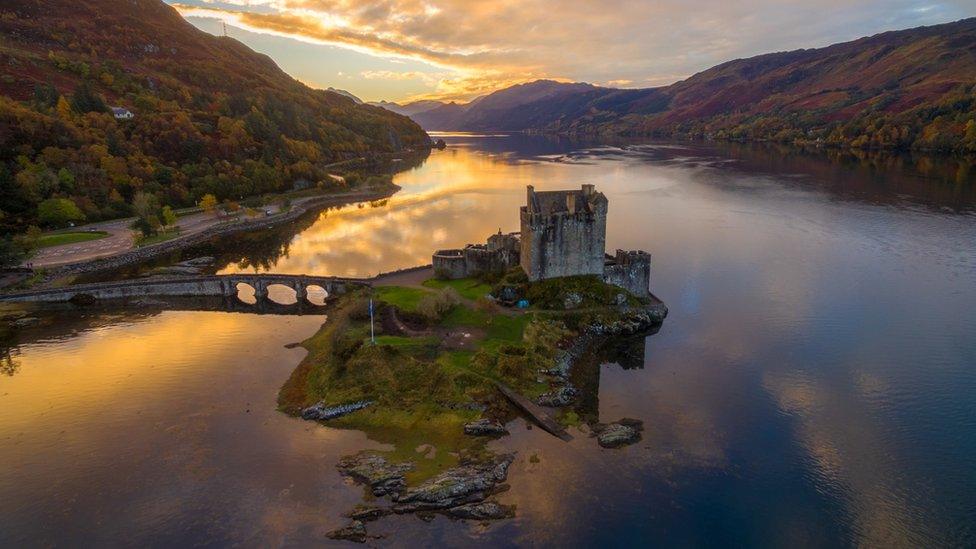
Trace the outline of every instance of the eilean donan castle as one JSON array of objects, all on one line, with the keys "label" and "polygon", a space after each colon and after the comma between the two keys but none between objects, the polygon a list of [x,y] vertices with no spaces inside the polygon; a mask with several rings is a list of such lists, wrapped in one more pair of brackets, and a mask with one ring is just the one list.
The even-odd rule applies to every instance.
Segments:
[{"label": "eilean donan castle", "polygon": [[464,249],[439,250],[433,255],[432,262],[439,274],[452,278],[462,278],[484,272],[501,271],[520,265],[531,281],[578,275],[599,275],[608,283],[622,287],[639,296],[647,296],[649,291],[650,256],[647,252],[617,250],[614,256],[605,253],[606,229],[608,199],[592,185],[582,185],[581,190],[536,191],[532,185],[527,187],[526,205],[520,208],[520,233],[498,233],[489,237],[486,244],[469,244]]}]

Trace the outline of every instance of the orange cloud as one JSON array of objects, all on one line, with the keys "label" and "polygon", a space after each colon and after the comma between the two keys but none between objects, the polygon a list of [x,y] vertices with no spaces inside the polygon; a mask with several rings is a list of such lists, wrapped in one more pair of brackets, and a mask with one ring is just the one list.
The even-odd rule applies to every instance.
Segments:
[{"label": "orange cloud", "polygon": [[[248,30],[347,48],[381,57],[415,60],[437,69],[436,76],[415,78],[431,91],[426,95],[463,99],[510,84],[538,78],[560,78],[622,86],[661,86],[730,59],[779,50],[821,46],[885,30],[947,21],[974,14],[969,0],[947,0],[933,7],[918,0],[822,0],[808,3],[755,0],[749,2],[661,0],[652,3],[630,0],[495,0],[486,3],[467,0],[206,0],[183,0],[174,5],[183,15],[216,18]],[[887,15],[882,21],[876,15],[882,11]]]}]

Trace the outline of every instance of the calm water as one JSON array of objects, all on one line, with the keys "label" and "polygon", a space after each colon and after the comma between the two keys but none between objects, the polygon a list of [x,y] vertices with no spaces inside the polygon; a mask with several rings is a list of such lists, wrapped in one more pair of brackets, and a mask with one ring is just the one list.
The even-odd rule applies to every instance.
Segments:
[{"label": "calm water", "polygon": [[[643,365],[603,365],[597,405],[601,420],[640,417],[647,426],[643,443],[620,451],[603,451],[585,434],[566,444],[516,420],[496,447],[520,452],[502,501],[518,504],[517,519],[484,526],[438,518],[429,524],[407,516],[373,523],[369,532],[388,535],[378,545],[591,545],[923,546],[976,546],[976,185],[964,165],[945,159],[835,156],[771,148],[665,144],[589,145],[526,137],[448,136],[449,149],[434,152],[424,164],[396,176],[403,191],[385,203],[332,210],[276,231],[201,248],[222,258],[221,269],[364,276],[428,261],[430,250],[483,240],[489,232],[515,230],[526,183],[546,190],[595,183],[610,199],[608,246],[652,251],[652,289],[672,310],[661,331],[646,340]],[[318,545],[363,492],[344,483],[333,467],[338,457],[375,444],[360,433],[339,431],[291,419],[273,411],[276,392],[305,351],[282,347],[313,334],[324,317],[263,316],[216,312],[90,312],[59,315],[15,334],[0,380],[0,545]]]}]

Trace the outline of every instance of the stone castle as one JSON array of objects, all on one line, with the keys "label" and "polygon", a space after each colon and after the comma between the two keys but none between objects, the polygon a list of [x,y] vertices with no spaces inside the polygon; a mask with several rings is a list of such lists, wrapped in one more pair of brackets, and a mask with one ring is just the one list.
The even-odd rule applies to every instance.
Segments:
[{"label": "stone castle", "polygon": [[581,190],[549,191],[536,192],[533,186],[528,186],[526,205],[520,208],[521,231],[517,233],[498,233],[490,236],[485,244],[469,244],[463,249],[439,250],[433,254],[432,263],[439,275],[451,278],[462,278],[486,272],[501,272],[518,265],[523,269],[531,281],[578,275],[600,275],[605,282],[622,287],[639,296],[649,296],[650,256],[647,252],[617,250],[614,256],[606,254],[605,248],[608,199],[592,185],[582,185]]}]

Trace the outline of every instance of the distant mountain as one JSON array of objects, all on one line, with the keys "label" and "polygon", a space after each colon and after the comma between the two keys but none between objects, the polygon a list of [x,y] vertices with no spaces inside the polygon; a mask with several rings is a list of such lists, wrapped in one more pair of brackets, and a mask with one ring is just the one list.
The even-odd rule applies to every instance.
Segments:
[{"label": "distant mountain", "polygon": [[[162,204],[185,207],[209,192],[221,200],[291,189],[294,182],[333,185],[327,165],[340,160],[430,147],[429,136],[410,119],[381,108],[360,104],[338,92],[311,89],[288,76],[267,56],[259,54],[232,38],[214,36],[200,31],[160,0],[4,0],[0,5],[0,233],[39,223],[38,204],[51,199],[71,199],[89,221],[130,214],[135,196],[144,192]],[[125,109],[114,114],[110,107]]]},{"label": "distant mountain", "polygon": [[353,100],[357,104],[363,104],[364,102],[359,98],[353,94],[345,90],[339,89],[332,87],[330,87],[326,90],[346,97],[347,97]]},{"label": "distant mountain", "polygon": [[370,104],[381,107],[396,113],[411,117],[418,114],[443,106],[445,103],[433,100],[421,100],[402,104],[398,104],[394,102],[378,101]]},{"label": "distant mountain", "polygon": [[541,80],[500,90],[469,104],[431,110],[410,116],[427,129],[466,131],[542,131],[568,133],[677,136],[806,142],[877,148],[908,148],[976,151],[976,18],[947,24],[890,32],[822,48],[769,54],[727,62],[667,87],[627,90]]}]

